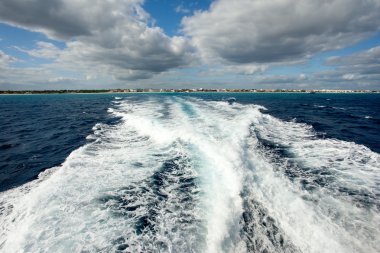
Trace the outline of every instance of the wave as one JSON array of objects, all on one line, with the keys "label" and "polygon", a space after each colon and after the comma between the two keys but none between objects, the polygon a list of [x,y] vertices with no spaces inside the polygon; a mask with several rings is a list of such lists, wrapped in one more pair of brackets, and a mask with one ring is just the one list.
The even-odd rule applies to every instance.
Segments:
[{"label": "wave", "polygon": [[380,156],[362,145],[333,139],[320,139],[309,124],[282,121],[265,113],[262,106],[201,100],[194,98],[152,96],[148,99],[126,98],[113,104],[107,112],[120,119],[117,125],[96,124],[91,135],[86,138],[93,141],[72,152],[61,166],[43,172],[39,179],[17,188],[0,193],[0,251],[5,252],[239,252],[379,252],[380,230],[373,224],[380,224],[379,177]]}]

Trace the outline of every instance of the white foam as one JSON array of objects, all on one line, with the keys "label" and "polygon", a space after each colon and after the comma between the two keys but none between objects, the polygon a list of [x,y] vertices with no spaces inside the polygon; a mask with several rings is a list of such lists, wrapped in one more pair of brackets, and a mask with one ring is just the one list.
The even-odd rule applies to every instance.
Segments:
[{"label": "white foam", "polygon": [[[110,249],[112,240],[123,234],[128,221],[121,218],[113,217],[107,210],[100,207],[97,199],[108,190],[121,188],[150,175],[160,165],[149,154],[153,152],[164,154],[162,150],[158,151],[151,145],[149,141],[133,134],[127,126],[121,125],[114,127],[99,124],[94,127],[94,135],[98,136],[100,141],[85,146],[73,152],[66,160],[61,167],[46,180],[32,183],[33,187],[25,194],[23,188],[16,189],[11,192],[4,192],[3,197],[8,201],[12,195],[17,195],[17,201],[12,201],[13,209],[7,220],[2,220],[2,227],[7,227],[4,245],[2,247],[2,252],[36,252],[40,250],[56,252],[76,252],[98,248]],[[137,162],[144,164],[138,168],[132,165]],[[11,223],[6,221],[16,219]]]},{"label": "white foam", "polygon": [[[378,199],[380,178],[379,172],[380,156],[362,145],[333,139],[318,139],[310,126],[291,122],[284,122],[267,115],[263,115],[254,128],[262,138],[276,144],[290,154],[287,161],[299,164],[302,168],[308,168],[300,175],[300,179],[309,180],[308,184],[313,184],[313,180],[322,178],[326,174],[334,178],[323,187],[317,188],[311,192],[307,192],[292,184],[287,187],[308,201],[299,202],[311,210],[302,212],[289,224],[289,228],[295,229],[297,222],[300,230],[297,234],[301,234],[305,237],[305,225],[314,226],[311,236],[317,235],[318,230],[336,243],[337,248],[328,251],[339,252],[378,252],[380,243],[379,236],[380,230],[372,224],[380,224],[380,217],[377,210],[379,203]],[[368,206],[363,206],[360,201],[367,202],[353,193],[366,194],[374,198]],[[324,252],[328,249],[322,247],[317,250],[319,243],[307,246],[309,252]],[[295,208],[301,211],[299,203],[287,207],[284,209]],[[308,216],[301,213],[313,214],[310,221],[304,220]],[[309,238],[309,242],[322,241],[317,238]],[[279,212],[280,206],[272,208],[274,212]],[[296,209],[288,214],[297,214]],[[290,200],[283,203],[289,206]],[[299,241],[307,241],[304,237]],[[275,168],[275,170],[283,170],[281,168]],[[271,163],[272,168],[277,166]],[[285,196],[283,191],[280,196]]]}]

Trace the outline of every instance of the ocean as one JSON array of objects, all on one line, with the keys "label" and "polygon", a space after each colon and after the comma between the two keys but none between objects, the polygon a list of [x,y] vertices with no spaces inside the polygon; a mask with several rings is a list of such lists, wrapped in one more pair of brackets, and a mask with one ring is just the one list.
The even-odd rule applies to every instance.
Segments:
[{"label": "ocean", "polygon": [[[0,252],[203,252],[207,253],[222,252],[380,252],[380,94],[238,93],[143,93],[135,94],[0,95]],[[233,103],[227,103],[230,97],[237,100]]]}]

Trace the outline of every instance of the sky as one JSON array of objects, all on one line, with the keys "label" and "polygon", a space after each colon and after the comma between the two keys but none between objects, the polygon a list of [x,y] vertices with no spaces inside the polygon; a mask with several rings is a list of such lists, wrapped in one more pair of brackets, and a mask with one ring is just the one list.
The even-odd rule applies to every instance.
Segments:
[{"label": "sky", "polygon": [[87,89],[132,88],[202,88],[341,89],[380,90],[380,0],[184,0],[0,0],[0,90]]}]

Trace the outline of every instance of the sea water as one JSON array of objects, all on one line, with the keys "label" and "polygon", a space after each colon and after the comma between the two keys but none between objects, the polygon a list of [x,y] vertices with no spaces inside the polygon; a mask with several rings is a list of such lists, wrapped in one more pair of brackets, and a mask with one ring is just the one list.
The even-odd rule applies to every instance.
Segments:
[{"label": "sea water", "polygon": [[[0,138],[1,191],[0,196],[0,252],[301,252],[380,252],[380,237],[380,163],[379,146],[380,96],[376,94],[237,94],[215,93],[183,94],[148,94],[50,95],[0,96],[1,133]],[[233,103],[227,103],[232,96],[237,100]]]}]

